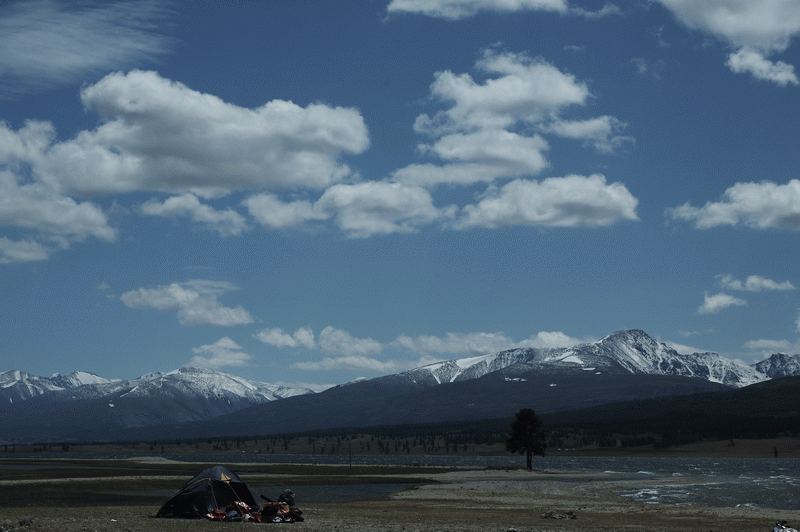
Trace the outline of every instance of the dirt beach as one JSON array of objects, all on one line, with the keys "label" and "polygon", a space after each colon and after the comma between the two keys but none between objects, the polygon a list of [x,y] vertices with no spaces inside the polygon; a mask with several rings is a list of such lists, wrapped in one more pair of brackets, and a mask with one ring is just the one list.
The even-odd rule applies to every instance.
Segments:
[{"label": "dirt beach", "polygon": [[[202,520],[178,520],[153,518],[160,505],[130,500],[125,504],[98,504],[81,507],[67,506],[45,499],[32,506],[4,506],[0,501],[0,532],[62,531],[66,532],[225,531],[248,529],[252,527],[287,527],[301,531],[442,531],[618,531],[768,531],[777,519],[785,519],[791,524],[800,524],[800,511],[781,511],[753,508],[720,508],[697,506],[639,503],[615,494],[629,486],[647,484],[641,480],[632,481],[602,473],[592,474],[548,471],[500,470],[415,471],[407,473],[395,470],[385,475],[372,469],[367,475],[341,473],[335,480],[329,473],[320,478],[250,472],[240,475],[249,484],[268,482],[278,485],[313,482],[334,484],[346,477],[347,482],[408,482],[408,488],[386,497],[336,503],[298,503],[307,519],[304,523],[284,524],[221,523]],[[100,480],[50,479],[40,478],[5,480],[0,475],[0,493],[6,494],[25,485],[32,487],[42,482],[63,482],[64,488],[80,492],[82,484]],[[102,478],[108,491],[122,482],[121,476]],[[180,485],[181,476],[161,475],[158,481]],[[690,482],[694,479],[658,478],[650,483]]]}]

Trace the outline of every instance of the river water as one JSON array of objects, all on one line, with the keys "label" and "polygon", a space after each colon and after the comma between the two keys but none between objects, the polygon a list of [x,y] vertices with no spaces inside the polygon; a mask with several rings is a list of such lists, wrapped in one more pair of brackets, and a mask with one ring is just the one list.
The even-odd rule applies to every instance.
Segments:
[{"label": "river water", "polygon": [[[556,471],[617,473],[626,480],[642,480],[641,487],[634,483],[632,488],[617,494],[640,502],[656,504],[684,504],[734,507],[747,506],[788,510],[800,510],[800,459],[715,458],[627,458],[535,457],[534,469]],[[352,464],[401,464],[480,467],[515,467],[524,464],[524,458],[517,456],[404,456],[392,455],[382,456],[353,456]],[[348,464],[348,455],[243,455],[237,458],[238,462]],[[218,455],[216,461],[230,462],[230,455]],[[666,481],[662,484],[658,483],[659,478]],[[179,456],[168,457],[179,460]]]},{"label": "river water", "polygon": [[[535,457],[534,469],[552,472],[615,473],[624,479],[633,481],[630,488],[617,495],[652,504],[678,504],[735,507],[746,506],[787,510],[800,510],[800,459],[719,458],[635,458]],[[524,458],[517,456],[439,456],[353,455],[352,464],[397,465],[427,465],[473,467],[518,467],[524,463]],[[173,455],[165,454],[164,458],[180,461],[227,464],[234,463],[294,463],[347,464],[350,460],[347,455],[285,455],[241,454]],[[378,496],[402,489],[408,485],[366,485],[355,487],[323,490],[328,498],[332,492],[341,493],[343,498]],[[126,458],[136,456],[108,455],[91,458]],[[48,458],[42,452],[31,457]],[[349,493],[355,489],[364,489],[363,493]],[[64,452],[53,456],[65,457]],[[304,500],[310,500],[307,493]],[[15,457],[23,457],[18,452]]]}]

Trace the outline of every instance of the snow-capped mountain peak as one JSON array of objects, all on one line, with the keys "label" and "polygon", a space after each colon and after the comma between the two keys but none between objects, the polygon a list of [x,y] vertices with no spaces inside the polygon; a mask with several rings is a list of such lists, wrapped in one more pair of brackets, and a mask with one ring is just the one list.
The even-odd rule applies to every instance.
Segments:
[{"label": "snow-capped mountain peak", "polygon": [[641,330],[626,330],[613,333],[595,342],[562,348],[518,348],[505,351],[496,354],[439,362],[408,371],[401,374],[419,383],[437,384],[480,377],[489,373],[524,363],[525,367],[570,370],[578,369],[660,375],[694,377],[735,387],[745,386],[777,376],[800,375],[800,356],[775,355],[766,361],[750,366],[726,358],[716,353],[708,352],[685,355],[651,337]]},{"label": "snow-capped mountain peak", "polygon": [[150,373],[129,381],[105,379],[92,373],[76,371],[66,376],[56,374],[49,378],[39,377],[19,371],[8,371],[0,374],[0,402],[11,403],[47,394],[57,394],[60,399],[85,399],[107,397],[122,399],[144,398],[185,397],[192,400],[215,401],[240,404],[255,404],[313,392],[308,389],[298,389],[248,380],[228,374],[200,368],[185,367],[166,373]]}]

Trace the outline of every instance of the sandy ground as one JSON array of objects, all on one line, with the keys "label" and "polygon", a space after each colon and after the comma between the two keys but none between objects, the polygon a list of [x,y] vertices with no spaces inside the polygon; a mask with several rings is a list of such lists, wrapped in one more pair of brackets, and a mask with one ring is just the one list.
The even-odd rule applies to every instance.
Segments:
[{"label": "sandy ground", "polygon": [[[49,508],[44,500],[40,508],[0,508],[0,532],[62,531],[67,532],[111,532],[247,530],[253,527],[287,527],[291,530],[314,532],[319,531],[482,531],[646,531],[770,531],[775,520],[784,519],[795,525],[800,523],[800,511],[781,511],[751,508],[716,508],[697,506],[637,503],[613,493],[633,485],[643,485],[641,480],[631,481],[600,474],[487,470],[443,473],[429,476],[436,483],[418,486],[396,493],[389,498],[345,503],[304,505],[298,500],[306,518],[305,523],[283,524],[223,523],[200,520],[157,519],[151,516],[159,509],[151,506],[103,506],[79,509]],[[559,516],[572,511],[576,519],[542,518],[547,511]],[[652,483],[689,482],[693,479],[662,479],[654,479]],[[14,486],[0,486],[0,493]]]}]

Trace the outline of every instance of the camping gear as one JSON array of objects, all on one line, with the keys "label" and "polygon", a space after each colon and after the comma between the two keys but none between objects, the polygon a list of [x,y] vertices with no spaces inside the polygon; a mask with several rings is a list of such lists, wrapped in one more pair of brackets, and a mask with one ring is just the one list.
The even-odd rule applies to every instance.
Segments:
[{"label": "camping gear", "polygon": [[226,515],[228,506],[238,501],[242,502],[255,511],[259,510],[258,506],[246,484],[234,473],[225,467],[221,466],[213,466],[196,475],[183,486],[180,491],[166,501],[156,515],[156,517],[183,518],[198,518],[205,517],[209,514],[214,515]]}]

